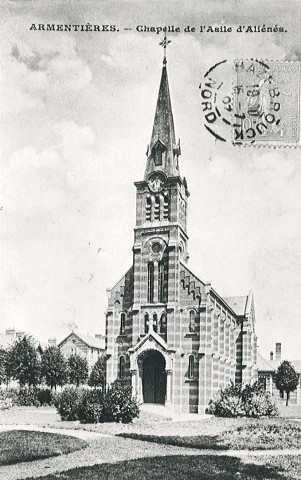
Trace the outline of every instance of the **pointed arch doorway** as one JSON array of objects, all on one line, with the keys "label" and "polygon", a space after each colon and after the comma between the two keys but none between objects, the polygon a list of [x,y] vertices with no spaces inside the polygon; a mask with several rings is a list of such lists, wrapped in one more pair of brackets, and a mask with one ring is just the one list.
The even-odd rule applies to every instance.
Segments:
[{"label": "pointed arch doorway", "polygon": [[164,356],[160,352],[156,350],[150,350],[145,353],[143,357],[142,370],[142,379],[143,401],[145,403],[151,403],[164,405],[166,396],[166,364]]}]

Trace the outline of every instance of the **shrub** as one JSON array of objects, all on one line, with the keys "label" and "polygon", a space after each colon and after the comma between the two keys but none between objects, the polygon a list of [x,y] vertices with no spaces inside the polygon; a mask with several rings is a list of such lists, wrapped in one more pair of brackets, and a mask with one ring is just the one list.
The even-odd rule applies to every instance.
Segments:
[{"label": "shrub", "polygon": [[52,406],[56,406],[56,405],[58,401],[58,399],[60,396],[62,394],[56,391],[51,390],[51,394],[50,405]]},{"label": "shrub", "polygon": [[275,401],[268,392],[262,390],[260,386],[256,383],[253,385],[236,385],[231,382],[229,386],[221,390],[214,400],[211,401],[207,410],[207,413],[211,413],[217,416],[226,417],[240,417],[244,416],[256,418],[264,416],[274,416],[278,415],[278,412]]},{"label": "shrub", "polygon": [[61,418],[61,420],[65,420],[70,421],[78,420],[78,414],[79,404],[83,395],[83,391],[81,389],[73,387],[67,387],[63,392],[57,395],[54,401],[55,406]]},{"label": "shrub", "polygon": [[10,398],[6,398],[4,399],[0,398],[0,410],[3,410],[11,408],[13,406],[12,399]]},{"label": "shrub", "polygon": [[41,406],[45,405],[46,404],[50,406],[52,403],[52,392],[48,389],[42,389],[38,391],[37,395],[37,399]]},{"label": "shrub", "polygon": [[132,394],[131,386],[117,385],[112,386],[105,394],[100,389],[86,390],[70,387],[66,388],[61,394],[58,394],[54,400],[54,404],[62,420],[79,420],[83,423],[118,422],[128,423],[139,416],[139,407],[137,401],[132,398]]},{"label": "shrub", "polygon": [[104,395],[101,390],[94,389],[96,390],[86,390],[83,394],[81,398],[80,402],[78,406],[78,416],[79,420],[83,423],[97,423],[105,421],[104,410]]},{"label": "shrub", "polygon": [[10,388],[8,389],[2,390],[1,388],[0,393],[0,401],[5,402],[6,400],[10,400],[11,406],[18,405],[18,391],[20,391],[16,388]]},{"label": "shrub", "polygon": [[20,388],[18,392],[17,405],[22,406],[39,406],[38,395],[38,393],[39,389],[35,387],[31,388],[25,387],[21,388]]},{"label": "shrub", "polygon": [[138,404],[136,400],[132,398],[132,390],[131,386],[127,385],[115,384],[108,390],[104,398],[104,413],[105,421],[110,422],[116,422],[129,423],[135,418],[139,416],[139,408]]}]

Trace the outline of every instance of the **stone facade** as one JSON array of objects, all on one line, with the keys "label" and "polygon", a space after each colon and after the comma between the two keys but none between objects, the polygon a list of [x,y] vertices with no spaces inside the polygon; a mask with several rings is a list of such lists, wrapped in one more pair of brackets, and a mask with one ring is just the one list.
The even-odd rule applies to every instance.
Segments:
[{"label": "stone facade", "polygon": [[135,183],[136,189],[136,226],[134,232],[133,265],[125,275],[112,289],[108,289],[108,308],[106,314],[107,385],[119,378],[132,382],[133,392],[141,402],[163,404],[172,408],[175,413],[203,413],[210,400],[217,391],[231,381],[250,383],[257,380],[255,320],[253,296],[222,298],[211,286],[210,282],[204,282],[189,269],[188,262],[187,210],[189,194],[186,179],[181,177],[179,170],[180,142],[176,143],[166,67],[164,62],[151,140],[147,153],[147,161],[144,179]]}]

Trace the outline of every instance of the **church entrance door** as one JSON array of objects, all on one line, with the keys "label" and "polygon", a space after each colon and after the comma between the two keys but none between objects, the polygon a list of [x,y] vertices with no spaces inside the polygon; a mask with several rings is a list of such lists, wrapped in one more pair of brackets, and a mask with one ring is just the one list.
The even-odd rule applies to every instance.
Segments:
[{"label": "church entrance door", "polygon": [[143,361],[143,399],[144,403],[165,404],[166,388],[165,360],[163,356],[160,352],[154,351],[150,351],[146,356]]}]

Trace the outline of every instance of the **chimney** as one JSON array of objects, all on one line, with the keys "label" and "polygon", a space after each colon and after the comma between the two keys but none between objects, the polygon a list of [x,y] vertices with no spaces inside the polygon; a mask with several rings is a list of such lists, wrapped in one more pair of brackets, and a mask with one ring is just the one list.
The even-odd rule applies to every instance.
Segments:
[{"label": "chimney", "polygon": [[50,337],[48,340],[48,346],[51,347],[52,347],[56,346],[57,342],[56,338],[54,337]]},{"label": "chimney", "polygon": [[270,361],[273,361],[274,354],[272,350],[270,353]]},{"label": "chimney", "polygon": [[102,340],[104,337],[102,334],[95,334],[95,338]]},{"label": "chimney", "polygon": [[275,359],[277,361],[281,361],[281,343],[276,343]]}]

